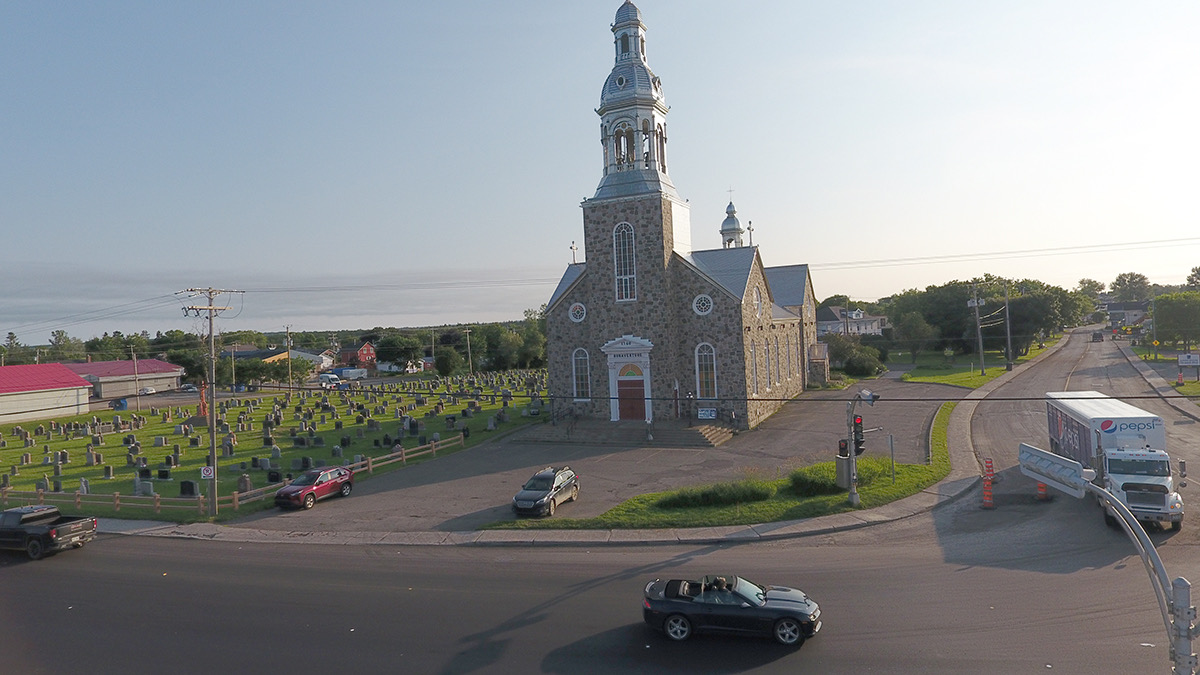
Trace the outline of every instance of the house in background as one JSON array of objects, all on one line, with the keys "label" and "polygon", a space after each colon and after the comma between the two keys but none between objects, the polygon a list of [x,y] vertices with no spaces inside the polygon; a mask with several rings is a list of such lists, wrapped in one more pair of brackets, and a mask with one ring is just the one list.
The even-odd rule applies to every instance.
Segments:
[{"label": "house in background", "polygon": [[1117,302],[1109,302],[1106,307],[1110,328],[1115,329],[1126,326],[1135,326],[1141,324],[1148,316],[1150,301]]},{"label": "house in background", "polygon": [[92,387],[89,382],[62,364],[13,365],[0,367],[0,425],[35,419],[46,419],[61,416],[85,414],[89,412],[89,397]]},{"label": "house in background", "polygon": [[150,387],[160,391],[172,391],[178,389],[185,374],[185,368],[157,359],[140,359],[136,361],[127,360],[64,364],[65,367],[92,384],[93,395],[99,398],[121,398],[134,395],[142,388]]},{"label": "house in background", "polygon": [[313,364],[313,372],[320,372],[333,367],[334,361],[332,353],[327,350],[319,354],[294,349],[290,351],[289,358],[294,359],[298,361],[302,360]]},{"label": "house in background", "polygon": [[374,368],[376,363],[376,354],[373,345],[369,342],[364,342],[357,345],[340,349],[338,353],[338,362],[343,365],[353,367]]},{"label": "house in background", "polygon": [[854,335],[883,335],[883,329],[888,328],[887,317],[867,315],[861,309],[853,309],[847,310],[843,307],[835,306],[828,306],[817,310],[816,314],[817,332],[818,337],[829,334]]}]

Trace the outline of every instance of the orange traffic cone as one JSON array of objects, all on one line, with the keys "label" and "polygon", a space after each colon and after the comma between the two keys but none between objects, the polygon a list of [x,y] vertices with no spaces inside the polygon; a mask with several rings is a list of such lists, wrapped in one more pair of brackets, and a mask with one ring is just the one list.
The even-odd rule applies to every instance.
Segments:
[{"label": "orange traffic cone", "polygon": [[1049,501],[1049,496],[1047,492],[1047,484],[1039,482],[1037,485],[1037,499],[1040,501]]},{"label": "orange traffic cone", "polygon": [[1177,379],[1177,383],[1176,381],[1177,386],[1182,386],[1184,383],[1183,378],[1181,370],[1178,374]]},{"label": "orange traffic cone", "polygon": [[987,509],[995,509],[993,498],[992,485],[991,479],[985,477],[983,483],[983,499],[982,508]]}]

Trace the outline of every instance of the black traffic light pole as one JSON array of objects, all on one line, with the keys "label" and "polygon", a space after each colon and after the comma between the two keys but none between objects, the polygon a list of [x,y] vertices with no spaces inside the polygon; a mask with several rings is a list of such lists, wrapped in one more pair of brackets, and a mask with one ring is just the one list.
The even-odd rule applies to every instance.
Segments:
[{"label": "black traffic light pole", "polygon": [[854,447],[852,452],[848,447],[849,463],[849,502],[851,506],[858,507],[861,502],[857,489],[857,455],[861,453],[864,442],[861,417],[854,414],[855,405],[860,401],[872,406],[880,396],[868,390],[862,389],[848,402],[847,411],[847,445]]}]

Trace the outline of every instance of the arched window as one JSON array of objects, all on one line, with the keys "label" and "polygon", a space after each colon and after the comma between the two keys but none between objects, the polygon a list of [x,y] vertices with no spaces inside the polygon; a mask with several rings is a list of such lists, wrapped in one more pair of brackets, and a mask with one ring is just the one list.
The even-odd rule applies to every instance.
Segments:
[{"label": "arched window", "polygon": [[617,301],[632,301],[637,299],[636,286],[635,249],[635,236],[633,226],[628,223],[621,223],[616,226],[613,233],[615,288],[615,296]]},{"label": "arched window", "polygon": [[577,400],[590,398],[590,382],[589,357],[588,353],[585,349],[579,348],[574,350],[572,359],[573,361],[573,386],[574,398]]},{"label": "arched window", "polygon": [[764,346],[766,386],[768,391],[771,389],[772,383],[772,379],[771,375],[772,371],[771,364],[771,344],[769,338],[764,341]]},{"label": "arched window", "polygon": [[714,347],[707,343],[700,343],[695,350],[696,386],[697,398],[702,399],[713,399],[717,398],[715,351]]},{"label": "arched window", "polygon": [[627,34],[621,36],[621,53],[626,55],[629,51],[630,45],[629,37]]},{"label": "arched window", "polygon": [[755,396],[759,393],[758,368],[756,343],[751,340],[750,347],[750,358],[752,366],[752,391]]},{"label": "arched window", "polygon": [[781,369],[782,355],[780,351],[780,344],[777,335],[775,338],[775,381],[778,383],[782,383],[783,379],[782,378]]}]

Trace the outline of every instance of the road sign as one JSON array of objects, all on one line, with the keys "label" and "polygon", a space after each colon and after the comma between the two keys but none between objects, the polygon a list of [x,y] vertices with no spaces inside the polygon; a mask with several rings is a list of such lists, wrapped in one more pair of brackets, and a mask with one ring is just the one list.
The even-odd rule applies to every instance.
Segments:
[{"label": "road sign", "polygon": [[1179,366],[1200,366],[1200,354],[1190,353],[1186,353],[1184,354],[1178,354],[1178,360]]},{"label": "road sign", "polygon": [[1094,470],[1086,469],[1078,462],[1040,449],[1022,442],[1019,447],[1018,459],[1023,474],[1077,498],[1082,498],[1086,490],[1085,486],[1095,475]]},{"label": "road sign", "polygon": [[209,466],[205,466],[200,468],[200,478],[203,480],[210,480],[214,478],[215,472],[214,467]]},{"label": "road sign", "polygon": [[1159,341],[1155,340],[1151,343],[1154,344],[1152,345],[1156,347],[1160,345]]}]

